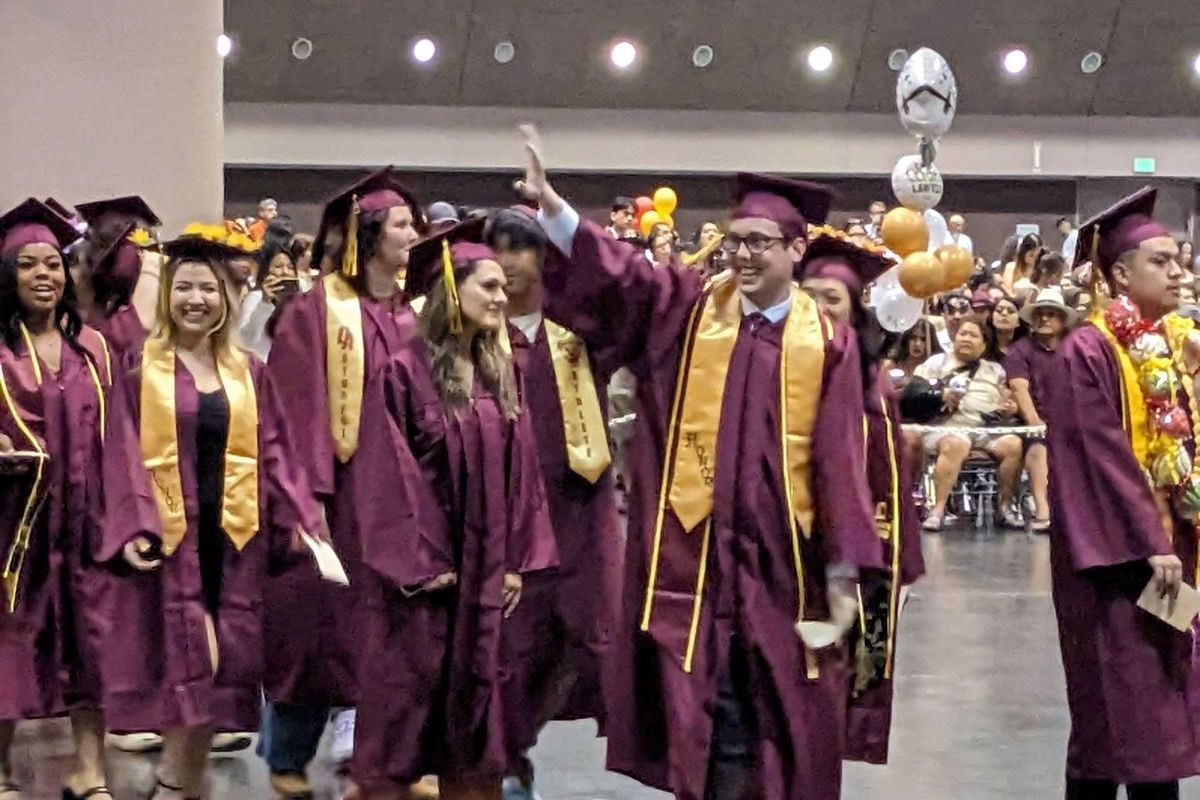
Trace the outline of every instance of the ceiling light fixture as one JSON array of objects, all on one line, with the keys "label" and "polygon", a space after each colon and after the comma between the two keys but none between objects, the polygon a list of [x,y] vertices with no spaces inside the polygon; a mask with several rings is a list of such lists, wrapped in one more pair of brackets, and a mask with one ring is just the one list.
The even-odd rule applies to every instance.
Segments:
[{"label": "ceiling light fixture", "polygon": [[501,41],[494,47],[494,57],[496,61],[501,64],[508,64],[515,58],[515,47],[513,43],[509,41]]},{"label": "ceiling light fixture", "polygon": [[1080,66],[1081,70],[1084,74],[1093,74],[1097,72],[1103,64],[1103,55],[1096,51],[1091,51],[1083,56]]},{"label": "ceiling light fixture", "polygon": [[1011,75],[1018,75],[1026,70],[1028,63],[1028,57],[1024,50],[1016,48],[1007,52],[1003,59],[1003,66],[1006,72]]},{"label": "ceiling light fixture", "polygon": [[219,57],[223,59],[228,57],[231,53],[233,48],[233,40],[227,34],[223,33],[216,38],[216,51]]},{"label": "ceiling light fixture", "polygon": [[695,67],[700,68],[704,68],[710,65],[714,58],[714,53],[713,48],[706,44],[697,46],[694,50],[692,56],[692,62]]},{"label": "ceiling light fixture", "polygon": [[626,69],[632,66],[636,60],[637,56],[637,51],[635,46],[631,42],[622,40],[618,42],[612,47],[610,55],[611,61],[614,66],[620,69]]},{"label": "ceiling light fixture", "polygon": [[1200,73],[1200,53],[1195,58],[1193,63],[1193,67],[1198,76]]},{"label": "ceiling light fixture", "polygon": [[313,45],[312,41],[304,37],[298,37],[293,42],[291,46],[291,53],[294,58],[298,60],[306,60],[311,57],[313,50]]},{"label": "ceiling light fixture", "polygon": [[412,57],[419,63],[425,64],[431,62],[436,55],[437,49],[435,44],[430,38],[420,38],[414,44],[412,50]]},{"label": "ceiling light fixture", "polygon": [[823,45],[818,45],[810,50],[807,57],[807,62],[810,68],[816,72],[825,72],[829,70],[833,64],[834,56],[833,52],[830,47]]},{"label": "ceiling light fixture", "polygon": [[891,51],[888,57],[887,63],[889,68],[893,71],[900,71],[908,60],[909,54],[907,50],[902,48],[898,48]]}]

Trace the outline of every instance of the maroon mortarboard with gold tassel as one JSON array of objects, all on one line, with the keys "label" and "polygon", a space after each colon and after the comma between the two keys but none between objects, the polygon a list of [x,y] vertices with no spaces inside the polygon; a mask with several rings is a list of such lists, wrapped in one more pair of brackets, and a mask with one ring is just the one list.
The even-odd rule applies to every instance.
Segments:
[{"label": "maroon mortarboard with gold tassel", "polygon": [[441,233],[423,240],[411,248],[405,283],[406,293],[414,297],[427,294],[439,279],[445,282],[451,332],[459,334],[462,330],[461,308],[459,304],[457,285],[454,273],[455,265],[487,260],[496,261],[497,257],[493,250],[483,243],[487,217],[480,217],[465,221]]},{"label": "maroon mortarboard with gold tassel", "polygon": [[808,225],[820,225],[825,222],[833,200],[833,188],[823,184],[755,173],[739,173],[735,180],[735,208],[731,215],[731,219],[762,218],[774,221],[780,226],[782,235],[790,239],[806,238]]},{"label": "maroon mortarboard with gold tassel", "polygon": [[335,194],[327,203],[323,211],[319,236],[323,236],[330,227],[342,225],[344,237],[343,256],[340,268],[344,277],[354,277],[358,272],[357,234],[360,215],[406,205],[414,212],[414,224],[423,231],[421,206],[413,194],[400,184],[394,177],[392,166],[387,166],[358,179]]},{"label": "maroon mortarboard with gold tassel", "polygon": [[34,198],[29,198],[0,217],[0,256],[7,256],[25,246],[31,244],[47,244],[61,251],[81,236],[67,219],[42,202]]},{"label": "maroon mortarboard with gold tassel", "polygon": [[829,226],[810,227],[808,235],[808,246],[798,268],[799,278],[825,277],[839,280],[855,295],[859,294],[866,285],[874,281],[896,263],[887,253],[883,247],[865,243],[859,244],[844,233]]},{"label": "maroon mortarboard with gold tassel", "polygon": [[1137,249],[1144,240],[1170,236],[1169,230],[1152,217],[1158,191],[1150,186],[1144,188],[1126,197],[1081,225],[1078,234],[1075,264],[1081,264],[1088,261],[1106,277],[1111,277],[1112,268],[1124,253]]},{"label": "maroon mortarboard with gold tassel", "polygon": [[97,221],[107,213],[114,213],[130,220],[140,221],[151,227],[158,227],[162,225],[161,219],[156,215],[143,198],[136,195],[96,201],[80,204],[75,207],[81,217],[90,225],[95,225]]}]

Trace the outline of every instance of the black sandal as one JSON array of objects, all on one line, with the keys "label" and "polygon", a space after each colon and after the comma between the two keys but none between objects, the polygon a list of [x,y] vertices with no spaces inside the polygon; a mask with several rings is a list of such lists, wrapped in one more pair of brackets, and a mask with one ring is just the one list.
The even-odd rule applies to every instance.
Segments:
[{"label": "black sandal", "polygon": [[62,800],[87,800],[102,795],[106,795],[110,800],[114,797],[106,785],[100,785],[87,790],[82,794],[77,794],[72,790],[66,787],[62,788]]},{"label": "black sandal", "polygon": [[[158,793],[158,789],[162,789],[173,792],[183,792],[182,787],[176,787],[167,784],[160,779],[156,777],[156,784],[150,795],[148,796],[147,800],[153,800]],[[201,800],[201,798],[186,798],[185,796],[184,800]]]}]

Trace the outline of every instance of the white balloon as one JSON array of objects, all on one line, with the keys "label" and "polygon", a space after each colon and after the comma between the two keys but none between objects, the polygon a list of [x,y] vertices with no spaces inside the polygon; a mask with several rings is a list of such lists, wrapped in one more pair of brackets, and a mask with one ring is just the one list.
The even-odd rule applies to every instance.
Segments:
[{"label": "white balloon", "polygon": [[891,183],[894,194],[902,205],[913,210],[922,211],[936,207],[942,198],[944,186],[942,177],[936,166],[922,166],[920,155],[909,155],[901,158],[892,170]]},{"label": "white balloon", "polygon": [[924,309],[924,303],[921,299],[910,297],[901,287],[895,287],[883,292],[874,306],[875,315],[880,324],[885,330],[895,333],[901,333],[911,328],[922,316]]},{"label": "white balloon", "polygon": [[957,106],[957,85],[952,71],[943,57],[932,49],[923,47],[911,55],[900,72],[897,80],[896,97],[897,109],[905,129],[912,134],[919,137],[937,138],[945,134],[952,125]]},{"label": "white balloon", "polygon": [[923,217],[929,232],[929,252],[934,252],[938,247],[953,243],[949,236],[947,223],[943,215],[930,207],[923,212]]}]

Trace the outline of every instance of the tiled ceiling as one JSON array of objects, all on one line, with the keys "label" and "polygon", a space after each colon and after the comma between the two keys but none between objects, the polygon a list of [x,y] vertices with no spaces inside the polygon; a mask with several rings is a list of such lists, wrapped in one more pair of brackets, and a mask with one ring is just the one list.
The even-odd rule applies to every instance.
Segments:
[{"label": "tiled ceiling", "polygon": [[[620,108],[737,109],[764,111],[892,112],[895,75],[886,64],[893,49],[932,46],[948,58],[959,81],[962,114],[1194,116],[1200,114],[1200,81],[1191,65],[1200,51],[1199,0],[666,0],[658,3],[621,0],[443,0],[436,3],[401,0],[226,0],[226,30],[237,43],[226,69],[226,99],[233,101]],[[609,46],[623,37],[639,44],[639,63],[627,73],[616,75],[606,60]],[[804,55],[816,43],[832,47],[836,61],[830,72],[816,76],[804,66]],[[999,67],[1004,52],[1018,45],[1029,53],[1029,68],[1020,78],[1009,78]],[[433,64],[417,66],[410,57],[411,43],[423,35],[437,42],[438,54]],[[693,67],[690,54],[700,43],[712,46],[716,57],[707,69]],[[1085,76],[1079,62],[1088,51],[1099,51],[1106,61],[1098,72]],[[290,45],[299,36],[313,41],[312,57],[303,61],[293,58]],[[495,45],[503,40],[515,44],[516,57],[504,66],[494,60]]]}]

